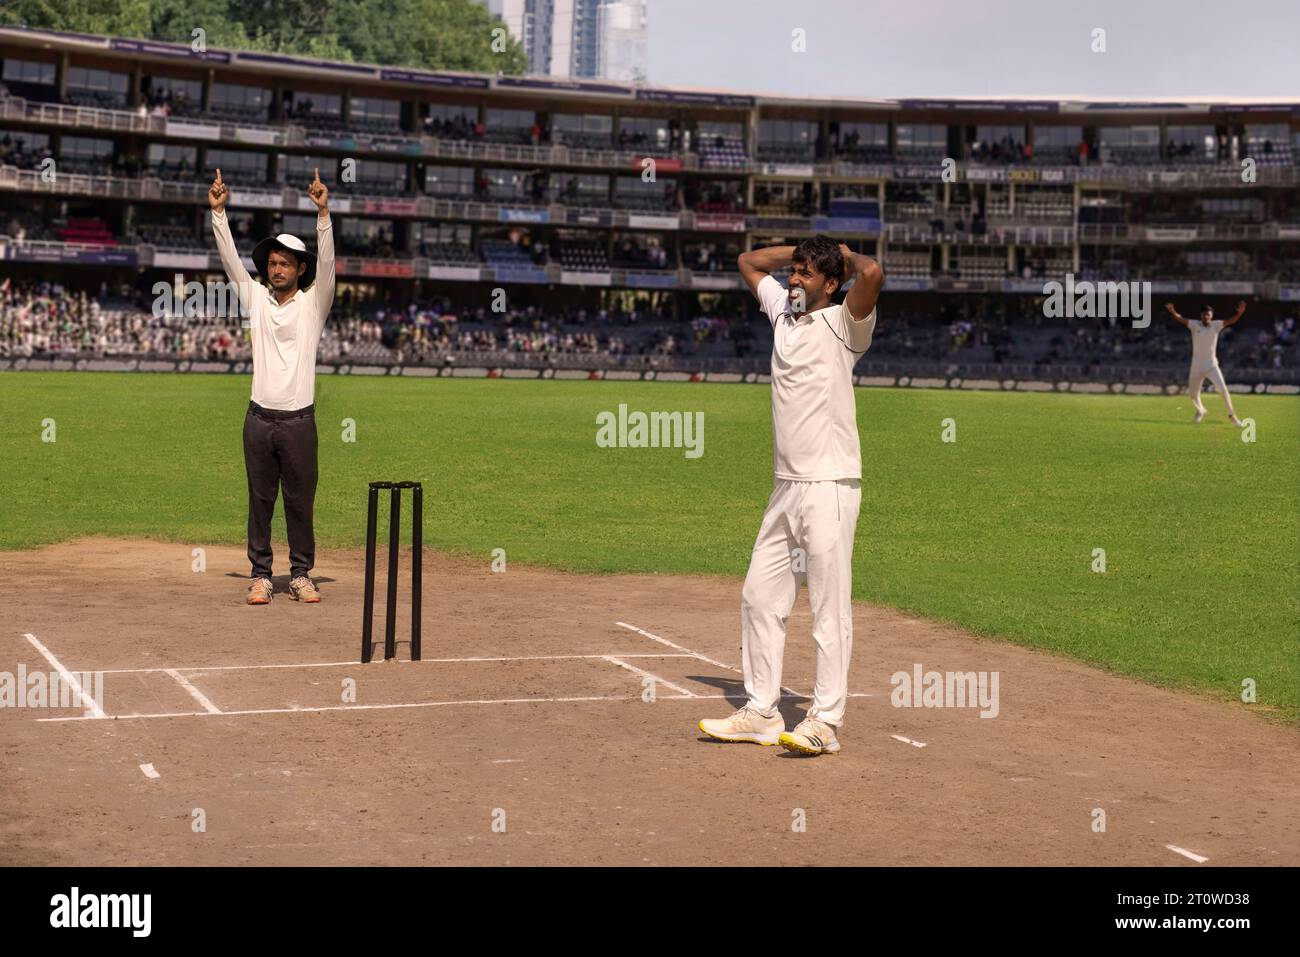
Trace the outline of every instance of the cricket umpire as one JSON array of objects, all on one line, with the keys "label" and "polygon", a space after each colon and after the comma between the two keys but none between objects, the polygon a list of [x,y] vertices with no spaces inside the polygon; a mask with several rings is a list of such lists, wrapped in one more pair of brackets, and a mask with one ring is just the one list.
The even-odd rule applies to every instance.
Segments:
[{"label": "cricket umpire", "polygon": [[261,278],[270,283],[270,289],[250,277],[235,246],[224,209],[230,193],[218,169],[208,194],[215,238],[225,272],[238,291],[241,312],[249,321],[253,362],[251,397],[243,428],[243,443],[248,489],[248,554],[252,569],[247,604],[268,605],[273,595],[270,529],[277,496],[283,490],[291,576],[289,594],[295,601],[318,602],[321,596],[308,574],[314,565],[313,507],[318,475],[318,439],[313,407],[317,348],[335,294],[335,257],[327,190],[317,171],[306,192],[318,210],[316,255],[296,236],[284,233],[260,241],[251,255]]}]

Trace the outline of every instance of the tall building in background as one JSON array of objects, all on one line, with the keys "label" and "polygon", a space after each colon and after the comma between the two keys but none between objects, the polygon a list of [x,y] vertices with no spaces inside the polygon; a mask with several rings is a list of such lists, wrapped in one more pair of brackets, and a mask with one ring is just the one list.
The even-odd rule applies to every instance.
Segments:
[{"label": "tall building in background", "polygon": [[528,59],[530,73],[556,76],[609,78],[625,81],[644,80],[646,73],[646,0],[477,0],[503,21],[510,34],[521,42]]},{"label": "tall building in background", "polygon": [[647,51],[646,8],[647,0],[607,0],[598,7],[598,23],[599,45],[595,76],[618,81],[644,81],[646,77]]}]

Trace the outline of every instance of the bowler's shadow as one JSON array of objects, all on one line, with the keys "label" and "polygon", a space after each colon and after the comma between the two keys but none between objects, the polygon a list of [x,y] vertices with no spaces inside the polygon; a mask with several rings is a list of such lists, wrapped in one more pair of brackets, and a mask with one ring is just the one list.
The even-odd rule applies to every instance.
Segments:
[{"label": "bowler's shadow", "polygon": [[[708,675],[688,675],[688,679],[695,682],[719,689],[724,695],[727,703],[734,710],[743,706],[747,700],[742,680]],[[803,719],[804,715],[797,705],[810,700],[804,697],[788,697],[783,695],[778,706],[782,717],[787,727],[792,727]],[[730,744],[702,734],[697,740],[709,744]],[[721,712],[715,717],[726,717]]]}]

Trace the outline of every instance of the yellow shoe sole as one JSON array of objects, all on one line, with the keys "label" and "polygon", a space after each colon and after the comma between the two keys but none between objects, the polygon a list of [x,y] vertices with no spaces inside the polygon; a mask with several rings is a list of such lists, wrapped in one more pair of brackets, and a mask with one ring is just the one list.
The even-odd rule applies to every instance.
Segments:
[{"label": "yellow shoe sole", "polygon": [[788,750],[800,753],[815,755],[833,755],[839,753],[836,751],[808,747],[799,742],[789,733],[782,733],[779,738],[779,743]]}]

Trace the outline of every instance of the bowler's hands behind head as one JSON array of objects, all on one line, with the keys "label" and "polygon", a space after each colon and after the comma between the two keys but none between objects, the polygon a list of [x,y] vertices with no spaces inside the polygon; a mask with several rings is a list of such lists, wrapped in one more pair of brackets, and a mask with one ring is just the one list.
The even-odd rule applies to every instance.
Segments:
[{"label": "bowler's hands behind head", "polygon": [[215,178],[208,192],[208,198],[210,206],[213,211],[223,211],[229,196],[229,189],[223,182],[220,168],[217,168]]},{"label": "bowler's hands behind head", "polygon": [[315,179],[309,184],[308,189],[309,197],[319,210],[323,211],[327,208],[328,196],[328,189],[321,181],[319,175],[319,169],[315,168]]}]

